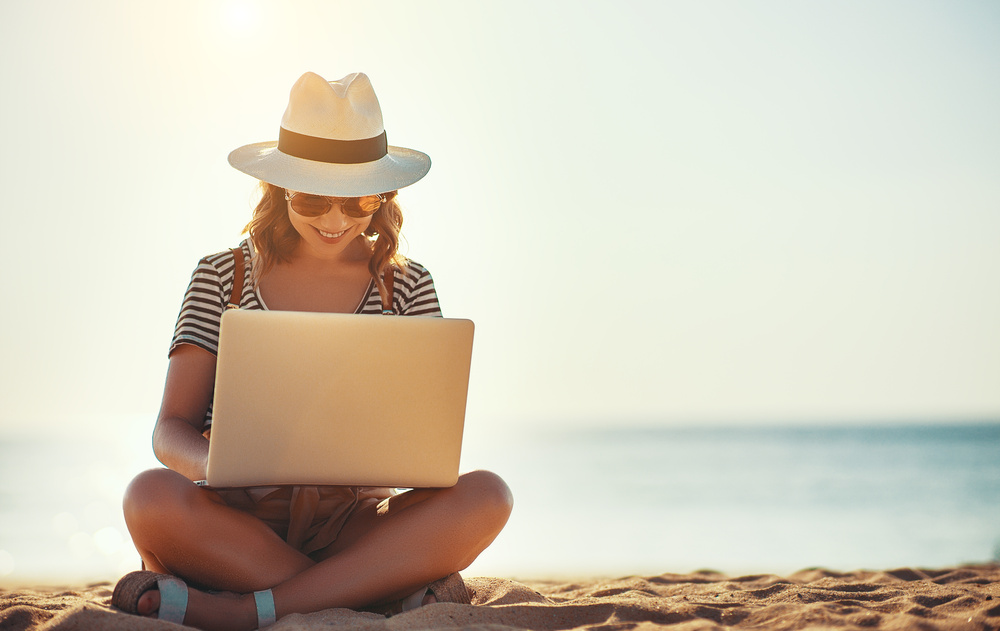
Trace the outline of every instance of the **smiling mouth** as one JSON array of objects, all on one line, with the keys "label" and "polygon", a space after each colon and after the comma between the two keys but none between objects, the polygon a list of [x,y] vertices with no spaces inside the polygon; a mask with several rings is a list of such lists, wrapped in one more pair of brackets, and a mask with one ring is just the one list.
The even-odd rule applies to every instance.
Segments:
[{"label": "smiling mouth", "polygon": [[342,231],[335,233],[331,233],[320,230],[317,227],[317,232],[322,236],[326,238],[338,238],[344,235],[347,231],[346,229]]}]

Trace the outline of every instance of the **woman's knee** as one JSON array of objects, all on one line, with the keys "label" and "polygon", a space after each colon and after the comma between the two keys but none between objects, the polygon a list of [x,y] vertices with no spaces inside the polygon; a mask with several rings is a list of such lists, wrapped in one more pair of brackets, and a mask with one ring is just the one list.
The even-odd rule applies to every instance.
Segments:
[{"label": "woman's knee", "polygon": [[127,525],[153,521],[160,522],[172,515],[176,515],[182,511],[182,507],[190,502],[190,493],[200,491],[191,482],[176,472],[166,469],[151,469],[138,474],[127,487],[123,499],[123,508]]},{"label": "woman's knee", "polygon": [[513,496],[508,486],[501,477],[489,471],[477,470],[460,476],[459,484],[468,495],[476,504],[479,511],[485,512],[502,526],[507,520],[512,510],[513,504]]}]

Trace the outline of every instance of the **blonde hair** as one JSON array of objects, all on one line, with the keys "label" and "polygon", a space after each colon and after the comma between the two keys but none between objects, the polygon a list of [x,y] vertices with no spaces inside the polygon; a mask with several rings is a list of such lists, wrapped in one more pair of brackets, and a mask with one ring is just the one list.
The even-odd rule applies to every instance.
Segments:
[{"label": "blonde hair", "polygon": [[[261,198],[254,209],[252,218],[243,231],[249,235],[258,259],[253,270],[253,280],[255,284],[279,262],[288,262],[301,237],[288,219],[288,210],[285,198],[285,189],[269,183],[260,182]],[[401,208],[396,200],[397,191],[382,193],[386,200],[372,216],[370,223],[364,232],[372,254],[368,265],[369,271],[381,294],[386,290],[381,275],[389,265],[394,265],[401,270],[406,267],[406,259],[398,251],[403,218]]]}]

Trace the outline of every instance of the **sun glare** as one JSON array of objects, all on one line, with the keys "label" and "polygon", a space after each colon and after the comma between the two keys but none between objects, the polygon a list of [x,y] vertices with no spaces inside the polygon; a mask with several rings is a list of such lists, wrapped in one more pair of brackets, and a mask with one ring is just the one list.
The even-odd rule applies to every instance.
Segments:
[{"label": "sun glare", "polygon": [[224,26],[231,34],[238,35],[245,35],[255,30],[258,22],[259,13],[258,8],[251,2],[244,0],[230,0],[223,6],[222,18]]}]

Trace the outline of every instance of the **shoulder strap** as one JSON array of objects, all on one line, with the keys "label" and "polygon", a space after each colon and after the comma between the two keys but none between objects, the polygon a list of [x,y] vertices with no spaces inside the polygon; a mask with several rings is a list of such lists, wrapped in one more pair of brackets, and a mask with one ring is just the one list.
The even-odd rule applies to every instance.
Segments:
[{"label": "shoulder strap", "polygon": [[242,296],[244,272],[244,259],[243,252],[241,247],[231,249],[234,257],[234,275],[232,291],[229,301],[226,307],[228,309],[239,309]]},{"label": "shoulder strap", "polygon": [[393,301],[394,291],[394,272],[391,264],[387,266],[383,276],[384,286],[385,290],[381,297],[382,301],[382,315],[394,315]]}]

